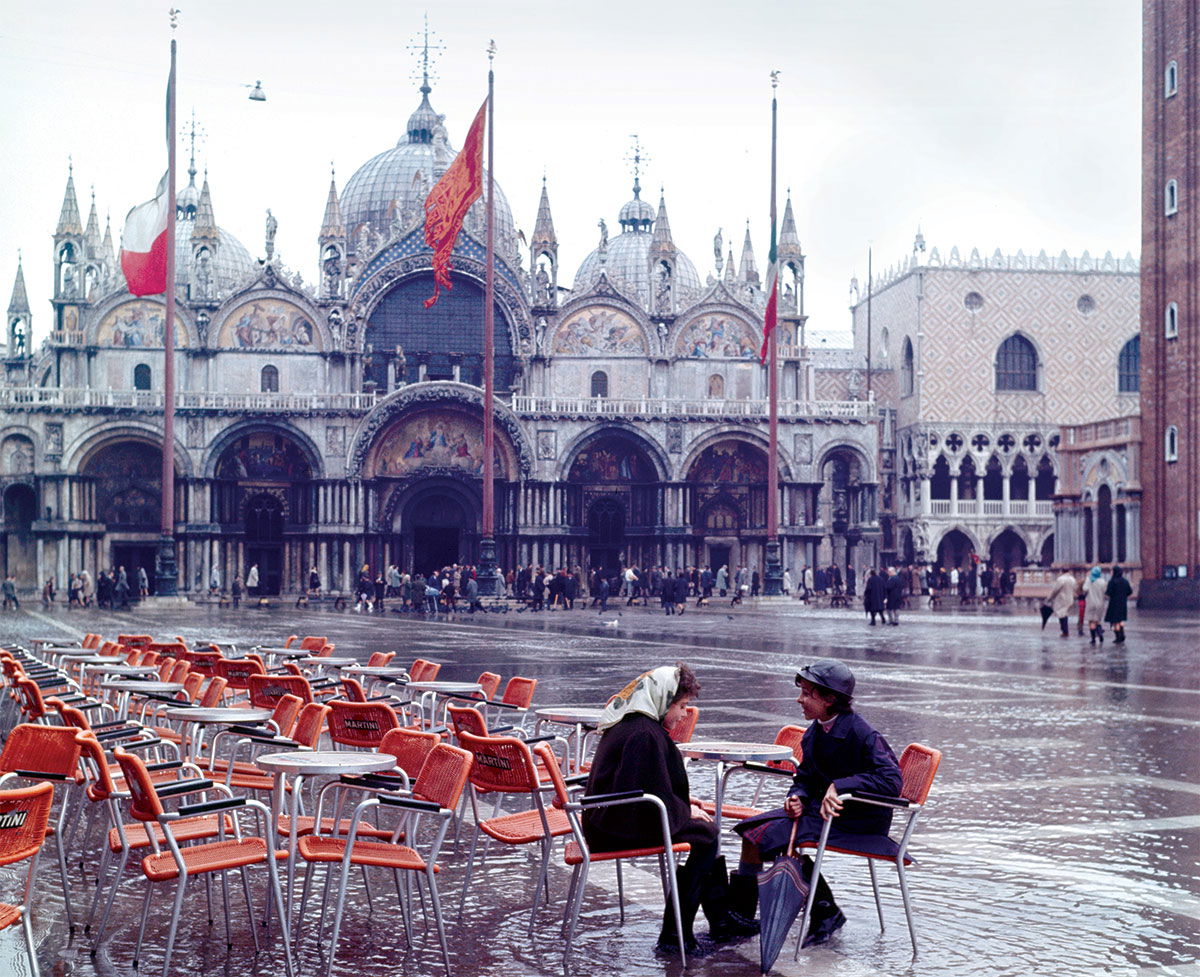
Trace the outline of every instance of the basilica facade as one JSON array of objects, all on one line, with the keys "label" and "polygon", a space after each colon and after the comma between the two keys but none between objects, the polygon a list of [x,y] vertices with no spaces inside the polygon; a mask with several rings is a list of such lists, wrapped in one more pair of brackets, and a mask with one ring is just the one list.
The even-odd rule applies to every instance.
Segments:
[{"label": "basilica facade", "polygon": [[[319,281],[308,284],[275,259],[271,218],[261,259],[216,223],[212,189],[192,171],[176,202],[176,350],[175,533],[180,591],[196,594],[258,566],[264,592],[299,591],[314,565],[328,589],[348,589],[363,563],[422,571],[478,560],[483,465],[494,465],[498,565],[593,568],[632,565],[764,567],[768,491],[778,492],[784,567],[879,560],[879,414],[854,355],[811,351],[805,343],[804,258],[789,202],[782,227],[781,384],[778,486],[767,485],[767,372],[758,362],[765,298],[748,232],[739,257],[721,252],[703,274],[672,239],[666,203],[644,201],[639,183],[566,287],[545,183],[526,248],[500,190],[495,201],[495,454],[482,457],[482,344],[485,265],[483,201],[473,206],[453,253],[453,288],[426,310],[434,279],[423,235],[424,198],[454,157],[444,118],[433,110],[427,84],[399,142],[362,165],[341,189],[331,180],[318,241]],[[71,175],[54,235],[56,277],[49,340],[34,350],[33,319],[20,266],[8,312],[0,406],[0,487],[3,491],[4,567],[25,591],[84,569],[152,567],[159,533],[164,299],[130,297],[94,206],[83,221]]]}]

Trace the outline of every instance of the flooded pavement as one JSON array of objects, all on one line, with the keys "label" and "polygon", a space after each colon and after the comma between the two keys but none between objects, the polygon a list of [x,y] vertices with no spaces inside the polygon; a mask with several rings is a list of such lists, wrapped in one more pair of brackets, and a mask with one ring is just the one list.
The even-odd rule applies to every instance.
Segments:
[{"label": "flooded pavement", "polygon": [[[839,656],[856,671],[858,708],[899,752],[911,741],[942,749],[942,764],[911,848],[920,863],[909,876],[921,955],[914,961],[893,870],[880,867],[886,931],[880,932],[865,866],[833,855],[826,874],[850,922],[828,944],[793,957],[789,942],[775,971],[787,975],[1001,977],[1024,975],[1200,975],[1200,650],[1194,617],[1134,615],[1124,646],[1041,630],[1034,608],[908,613],[899,627],[868,627],[858,613],[779,604],[697,610],[669,619],[655,609],[461,615],[451,620],[276,608],[21,612],[0,617],[0,640],[127,631],[278,645],[290,633],[328,635],[337,652],[364,659],[375,650],[396,650],[398,662],[422,656],[444,663],[439,679],[473,680],[482,670],[539,678],[536,705],[600,705],[640,670],[683,659],[694,667],[703,685],[696,738],[770,741],[782,724],[802,721],[791,681],[798,661]],[[552,907],[540,910],[532,939],[527,935],[535,865],[530,851],[492,848],[460,905],[466,851],[447,850],[440,878],[454,975],[563,975],[559,923],[569,875],[559,856],[551,871]],[[679,963],[652,955],[663,901],[652,862],[626,870],[626,922],[620,926],[612,867],[594,869],[568,973],[635,977],[680,973]],[[408,947],[390,879],[373,879],[371,913],[360,876],[352,881],[334,975],[423,975],[443,973],[436,935],[417,917],[413,949]],[[89,933],[67,933],[53,857],[40,866],[35,926],[44,974],[129,975],[143,888],[140,880],[125,885],[117,899],[113,928],[97,948]],[[234,950],[227,950],[216,889],[211,929],[202,885],[190,893],[171,973],[283,976],[278,940],[255,957],[239,887],[231,882]],[[689,973],[719,977],[757,973],[757,940],[688,963]],[[140,973],[160,973],[169,911],[169,893],[156,892]],[[324,973],[328,938],[316,935],[316,912],[310,909],[298,951],[299,974]],[[0,932],[0,975],[28,973],[18,928]],[[76,904],[88,898],[97,867],[94,856],[71,870]],[[690,768],[694,795],[712,796],[712,767],[698,762]],[[753,779],[734,777],[726,801],[750,803]]]}]

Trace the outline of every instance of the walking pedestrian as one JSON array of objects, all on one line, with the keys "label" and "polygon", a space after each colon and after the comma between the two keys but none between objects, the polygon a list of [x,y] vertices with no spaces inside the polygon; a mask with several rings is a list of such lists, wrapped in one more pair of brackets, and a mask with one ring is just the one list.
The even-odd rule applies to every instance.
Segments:
[{"label": "walking pedestrian", "polygon": [[43,606],[49,607],[53,605],[56,597],[56,585],[53,577],[47,579],[42,591],[42,600]]},{"label": "walking pedestrian", "polygon": [[1107,601],[1107,582],[1103,577],[1101,567],[1093,566],[1084,585],[1082,594],[1085,606],[1085,617],[1087,621],[1091,644],[1095,645],[1098,641],[1102,644],[1104,640],[1104,630],[1101,622],[1104,620]]},{"label": "walking pedestrian", "polygon": [[221,590],[221,576],[219,566],[215,564],[211,567],[209,582],[209,590],[210,596],[218,596]]},{"label": "walking pedestrian", "polygon": [[3,600],[3,609],[7,610],[11,609],[15,610],[19,610],[19,601],[16,590],[15,580],[12,574],[7,574],[2,586]]},{"label": "walking pedestrian", "polygon": [[1106,590],[1106,595],[1108,599],[1108,608],[1104,618],[1106,622],[1111,624],[1114,635],[1114,643],[1125,643],[1125,622],[1128,616],[1127,602],[1132,593],[1132,588],[1128,580],[1124,577],[1122,569],[1119,565],[1112,565],[1112,575]]},{"label": "walking pedestrian", "polygon": [[246,592],[248,597],[257,597],[259,593],[259,569],[257,564],[252,564],[246,576],[245,583]]},{"label": "walking pedestrian", "polygon": [[783,593],[787,596],[791,594],[793,583],[790,568],[785,568],[783,575],[782,584]]},{"label": "walking pedestrian", "polygon": [[855,568],[852,564],[848,564],[846,572],[846,582],[847,594],[850,598],[856,596],[856,588],[857,576]]},{"label": "walking pedestrian", "polygon": [[80,571],[81,589],[81,599],[84,607],[91,607],[95,591],[95,585],[89,571],[85,568]]},{"label": "walking pedestrian", "polygon": [[231,587],[232,604],[235,609],[240,606],[240,602],[243,592],[243,585],[240,573],[234,577]]},{"label": "walking pedestrian", "polygon": [[875,627],[877,614],[884,621],[885,599],[884,581],[872,567],[869,571],[864,587],[864,609],[869,618],[869,624]]},{"label": "walking pedestrian", "polygon": [[147,572],[143,566],[138,566],[137,571],[138,589],[139,599],[145,599],[149,594],[149,582]]},{"label": "walking pedestrian", "polygon": [[124,566],[119,566],[117,571],[116,582],[114,589],[115,598],[121,609],[127,609],[129,605],[129,601],[130,587],[126,571]]},{"label": "walking pedestrian", "polygon": [[308,576],[308,592],[311,597],[319,597],[321,590],[321,578],[317,566],[313,565],[310,569]]},{"label": "walking pedestrian", "polygon": [[1069,615],[1076,601],[1078,586],[1074,577],[1068,570],[1064,570],[1056,580],[1048,596],[1047,601],[1051,607],[1053,616],[1057,617],[1060,625],[1061,637],[1070,637],[1069,624]]},{"label": "walking pedestrian", "polygon": [[884,583],[885,599],[885,605],[887,612],[888,623],[893,626],[899,626],[899,613],[904,604],[904,593],[903,582],[894,566],[887,568],[887,576]]},{"label": "walking pedestrian", "polygon": [[720,597],[725,597],[728,589],[728,571],[726,565],[722,565],[717,572],[716,577],[716,588]]}]

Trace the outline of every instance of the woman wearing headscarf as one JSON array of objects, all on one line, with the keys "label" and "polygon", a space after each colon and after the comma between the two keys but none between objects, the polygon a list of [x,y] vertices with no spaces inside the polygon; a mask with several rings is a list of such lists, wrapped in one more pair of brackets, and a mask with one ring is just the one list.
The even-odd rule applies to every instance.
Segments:
[{"label": "woman wearing headscarf", "polygon": [[1107,583],[1103,578],[1101,568],[1095,565],[1090,571],[1083,588],[1084,606],[1084,616],[1087,620],[1091,644],[1104,641],[1104,630],[1101,623],[1104,619],[1107,600],[1106,592]]},{"label": "woman wearing headscarf", "polygon": [[[586,791],[590,795],[640,790],[659,798],[665,806],[672,842],[687,842],[691,847],[686,863],[678,869],[677,880],[682,927],[687,953],[694,954],[700,948],[692,932],[696,912],[703,903],[713,941],[722,942],[757,932],[757,925],[733,918],[729,913],[723,860],[718,862],[719,840],[712,818],[690,799],[689,782],[682,757],[669,732],[685,716],[688,703],[699,695],[700,685],[691,669],[682,664],[655,668],[632,681],[607,704],[598,727],[602,735],[594,757]],[[594,851],[616,851],[662,845],[659,810],[650,804],[633,804],[584,811],[583,830],[589,845]],[[670,902],[668,900],[657,949],[665,953],[678,952],[678,936]]]},{"label": "woman wearing headscarf", "polygon": [[1127,602],[1132,593],[1132,588],[1119,565],[1113,565],[1111,578],[1106,589],[1106,595],[1108,599],[1108,608],[1104,618],[1106,622],[1111,624],[1114,632],[1114,643],[1125,643],[1125,630],[1124,626],[1128,615]]}]

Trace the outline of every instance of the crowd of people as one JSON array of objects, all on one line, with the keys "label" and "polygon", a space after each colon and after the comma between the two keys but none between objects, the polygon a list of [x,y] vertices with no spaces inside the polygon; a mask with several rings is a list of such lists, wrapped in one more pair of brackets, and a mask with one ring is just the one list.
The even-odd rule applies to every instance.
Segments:
[{"label": "crowd of people", "polygon": [[1125,626],[1128,616],[1128,601],[1132,593],[1132,587],[1119,565],[1112,565],[1110,575],[1106,578],[1100,566],[1093,566],[1082,582],[1066,569],[1054,582],[1043,607],[1043,622],[1047,621],[1051,615],[1059,619],[1061,637],[1070,638],[1070,618],[1073,611],[1077,614],[1078,635],[1083,637],[1085,620],[1091,644],[1104,643],[1105,623],[1110,626],[1115,643],[1125,643]]}]

